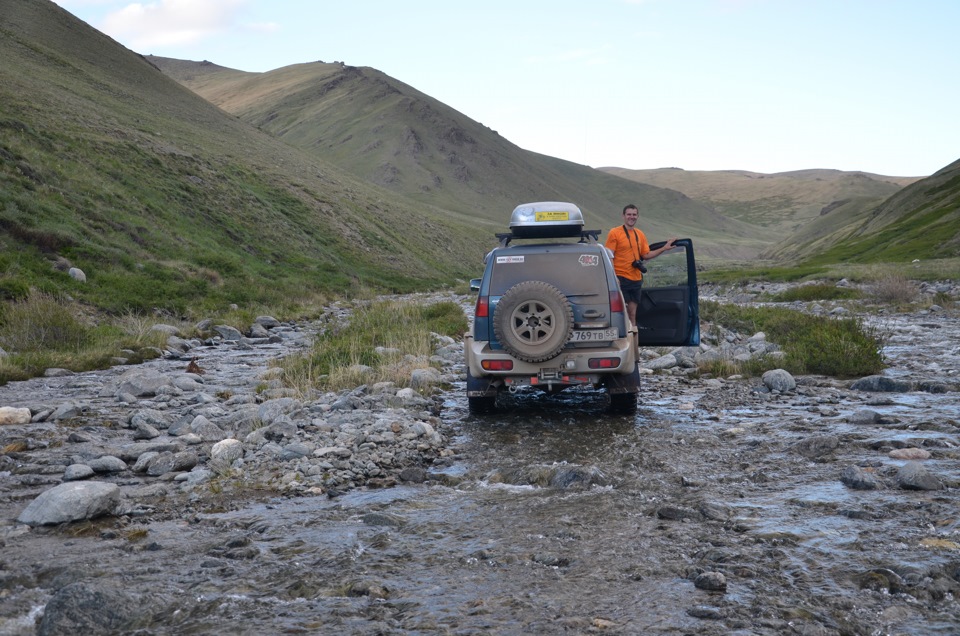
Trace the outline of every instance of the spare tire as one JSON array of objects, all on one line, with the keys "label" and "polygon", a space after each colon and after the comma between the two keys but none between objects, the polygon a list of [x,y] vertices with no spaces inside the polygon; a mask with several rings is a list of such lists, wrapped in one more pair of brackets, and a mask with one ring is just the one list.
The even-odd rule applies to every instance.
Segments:
[{"label": "spare tire", "polygon": [[495,335],[505,350],[517,359],[528,362],[540,362],[554,358],[561,352],[571,337],[573,325],[573,310],[565,295],[556,287],[541,281],[524,281],[510,288],[501,298],[496,308],[493,321]]}]

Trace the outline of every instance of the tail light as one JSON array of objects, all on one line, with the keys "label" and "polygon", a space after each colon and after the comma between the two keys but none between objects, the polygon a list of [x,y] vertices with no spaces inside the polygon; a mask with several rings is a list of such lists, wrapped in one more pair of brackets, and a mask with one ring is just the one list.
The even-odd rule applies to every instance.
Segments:
[{"label": "tail light", "polygon": [[590,358],[588,361],[588,367],[592,369],[609,369],[618,368],[622,361],[616,357],[610,357],[608,358]]},{"label": "tail light", "polygon": [[625,310],[625,306],[623,297],[620,291],[616,290],[610,292],[610,303],[611,311],[615,313],[623,313]]},{"label": "tail light", "polygon": [[481,362],[481,367],[486,370],[491,371],[509,371],[513,369],[513,360],[500,360],[492,359],[490,360],[485,360]]},{"label": "tail light", "polygon": [[485,318],[489,317],[489,297],[485,296],[478,296],[478,297],[475,309],[475,318]]}]

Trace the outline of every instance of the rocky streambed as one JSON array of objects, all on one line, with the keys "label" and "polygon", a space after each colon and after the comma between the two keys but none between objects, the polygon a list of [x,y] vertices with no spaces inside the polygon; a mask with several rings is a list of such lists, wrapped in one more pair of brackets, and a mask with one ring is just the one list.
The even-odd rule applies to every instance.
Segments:
[{"label": "rocky streambed", "polygon": [[[141,365],[78,375],[60,374],[0,387],[0,543],[0,634],[118,633],[517,634],[954,634],[960,632],[960,405],[960,316],[955,305],[910,314],[874,313],[863,318],[885,332],[889,370],[879,377],[854,380],[774,374],[764,379],[696,378],[683,361],[699,352],[646,352],[645,386],[637,416],[610,416],[602,392],[510,396],[496,416],[470,416],[462,395],[463,361],[459,343],[438,339],[433,372],[417,376],[414,390],[378,384],[304,399],[281,388],[268,362],[305,346],[321,324],[281,324],[264,319],[261,331],[172,344],[169,356]],[[732,355],[770,348],[759,335],[723,333],[702,347]],[[443,294],[421,298],[422,302],[454,299],[469,307],[470,298]]]}]

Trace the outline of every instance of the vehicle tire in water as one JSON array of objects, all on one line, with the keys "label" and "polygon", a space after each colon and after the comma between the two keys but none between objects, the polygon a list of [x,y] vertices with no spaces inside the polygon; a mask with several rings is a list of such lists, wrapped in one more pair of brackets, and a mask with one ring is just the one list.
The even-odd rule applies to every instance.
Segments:
[{"label": "vehicle tire in water", "polygon": [[518,359],[528,362],[540,362],[554,358],[561,352],[571,337],[573,322],[573,313],[571,305],[563,293],[555,287],[542,281],[524,281],[510,288],[499,301],[493,320],[496,337],[506,351]]},{"label": "vehicle tire in water", "polygon": [[609,395],[610,401],[609,409],[611,413],[622,414],[635,414],[637,410],[638,397],[636,393],[619,393]]}]

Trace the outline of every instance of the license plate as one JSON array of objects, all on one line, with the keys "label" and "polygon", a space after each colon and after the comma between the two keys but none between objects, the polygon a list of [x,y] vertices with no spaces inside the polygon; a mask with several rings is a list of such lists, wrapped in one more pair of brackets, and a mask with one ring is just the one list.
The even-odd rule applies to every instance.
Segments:
[{"label": "license plate", "polygon": [[606,328],[608,329],[584,330],[573,330],[571,338],[571,342],[608,342],[616,339],[618,335],[616,328]]}]

